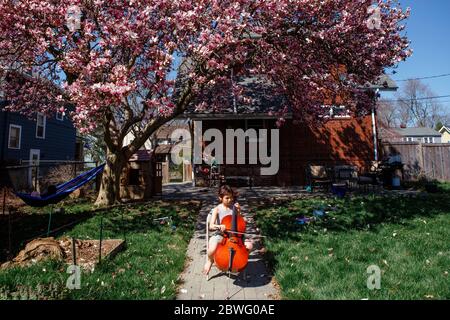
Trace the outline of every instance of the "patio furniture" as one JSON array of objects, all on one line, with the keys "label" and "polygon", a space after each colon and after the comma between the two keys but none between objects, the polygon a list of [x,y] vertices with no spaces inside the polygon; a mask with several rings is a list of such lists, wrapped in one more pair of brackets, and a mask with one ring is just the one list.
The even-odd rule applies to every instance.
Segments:
[{"label": "patio furniture", "polygon": [[333,183],[331,188],[331,192],[337,197],[340,198],[344,198],[347,191],[347,184],[345,183]]},{"label": "patio furniture", "polygon": [[382,182],[381,175],[382,177],[382,171],[381,162],[377,161],[372,161],[371,164],[370,168],[368,172],[365,172],[358,176],[357,183],[358,181],[358,187],[363,187],[366,192],[370,186],[372,189],[381,187],[383,183]]},{"label": "patio furniture", "polygon": [[358,174],[357,167],[350,165],[340,165],[334,167],[334,177],[335,183],[345,183],[347,187],[352,188],[356,186],[358,179]]},{"label": "patio furniture", "polygon": [[323,165],[315,165],[309,164],[306,168],[306,177],[308,185],[314,190],[316,186],[324,188],[329,192],[332,182],[333,182],[331,170],[327,167]]},{"label": "patio furniture", "polygon": [[209,180],[209,187],[218,187],[225,183],[225,178],[222,172],[222,166],[218,165],[214,166],[211,166]]}]

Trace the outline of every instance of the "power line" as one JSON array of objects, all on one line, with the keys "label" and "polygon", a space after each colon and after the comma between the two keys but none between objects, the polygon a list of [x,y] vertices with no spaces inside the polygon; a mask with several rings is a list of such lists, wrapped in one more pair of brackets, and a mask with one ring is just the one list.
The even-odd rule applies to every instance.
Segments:
[{"label": "power line", "polygon": [[396,99],[389,99],[385,100],[383,99],[379,101],[383,102],[391,102],[408,101],[426,100],[438,99],[442,98],[446,98],[450,97],[450,95],[446,95],[442,96],[426,97],[422,98],[406,99],[400,99],[402,98]]},{"label": "power line", "polygon": [[417,80],[432,79],[437,78],[446,77],[450,76],[450,73],[446,74],[444,74],[431,76],[425,77],[421,77],[406,79],[399,80],[395,80],[393,81],[400,82],[404,82],[412,80]]}]

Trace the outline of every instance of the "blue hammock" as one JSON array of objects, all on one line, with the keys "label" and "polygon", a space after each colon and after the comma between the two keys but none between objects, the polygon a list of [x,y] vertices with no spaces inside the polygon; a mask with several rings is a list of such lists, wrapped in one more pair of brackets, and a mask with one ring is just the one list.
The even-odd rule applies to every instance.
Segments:
[{"label": "blue hammock", "polygon": [[41,197],[37,196],[31,196],[30,194],[22,193],[15,193],[18,197],[22,199],[26,204],[32,207],[43,207],[50,204],[55,204],[59,202],[65,198],[71,193],[77,189],[81,187],[96,177],[99,173],[103,171],[105,164],[104,164],[92,169],[69,181],[60,185],[56,186],[56,193]]}]

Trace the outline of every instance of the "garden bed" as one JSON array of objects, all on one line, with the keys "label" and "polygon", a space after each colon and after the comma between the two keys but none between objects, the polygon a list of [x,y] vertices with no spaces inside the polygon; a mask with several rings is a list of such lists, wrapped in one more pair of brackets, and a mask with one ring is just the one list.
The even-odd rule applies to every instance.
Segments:
[{"label": "garden bed", "polygon": [[[61,260],[70,265],[77,265],[88,271],[94,271],[96,264],[100,262],[100,240],[81,240],[75,239],[75,257],[73,254],[73,244],[72,239],[64,238],[57,240],[51,237],[49,238],[40,238],[33,240],[12,260],[2,264],[1,269],[5,269],[15,267],[28,267],[36,263],[51,259]],[[102,240],[101,247],[101,259],[111,258],[121,250],[123,249],[125,244],[124,240],[117,239]]]},{"label": "garden bed", "polygon": [[[39,262],[26,267],[16,267],[0,271],[0,290],[8,300],[20,291],[31,292],[39,291],[38,299],[174,299],[186,258],[186,249],[194,231],[201,202],[192,200],[180,201],[173,200],[167,201],[160,200],[149,203],[140,203],[97,211],[90,217],[67,230],[56,240],[68,239],[69,249],[72,237],[91,243],[89,247],[88,259],[98,259],[98,248],[94,247],[99,236],[100,224],[103,219],[103,239],[126,239],[126,250],[117,253],[114,259],[106,259],[96,266],[94,272],[83,272],[81,279],[81,289],[71,290],[66,287],[67,277],[67,264],[72,262],[70,248],[66,254],[67,261],[53,259]],[[82,256],[77,251],[77,262],[81,263]],[[32,300],[37,295],[32,295]]]}]

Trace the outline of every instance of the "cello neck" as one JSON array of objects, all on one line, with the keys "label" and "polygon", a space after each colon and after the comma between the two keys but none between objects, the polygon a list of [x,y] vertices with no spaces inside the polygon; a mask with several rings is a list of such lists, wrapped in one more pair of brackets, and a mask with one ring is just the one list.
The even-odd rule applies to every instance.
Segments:
[{"label": "cello neck", "polygon": [[233,201],[232,208],[232,222],[231,231],[232,231],[236,232],[237,230],[237,214],[235,206],[235,201]]}]

